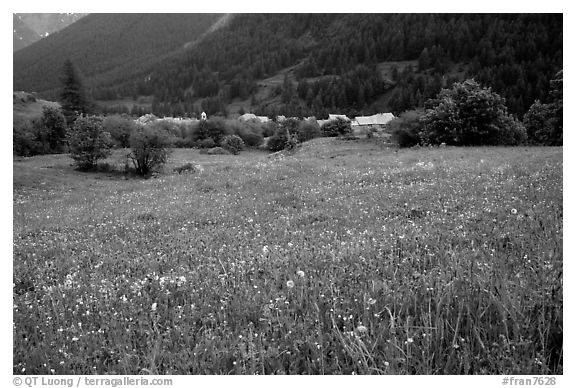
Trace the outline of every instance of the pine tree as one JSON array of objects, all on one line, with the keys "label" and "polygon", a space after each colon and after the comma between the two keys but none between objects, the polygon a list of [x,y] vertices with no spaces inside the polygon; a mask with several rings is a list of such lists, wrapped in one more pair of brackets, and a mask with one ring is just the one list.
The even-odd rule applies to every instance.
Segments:
[{"label": "pine tree", "polygon": [[79,115],[89,113],[89,104],[84,87],[76,69],[71,60],[66,60],[63,67],[61,81],[63,85],[63,88],[60,95],[60,100],[63,113],[66,118],[68,125],[71,125],[78,116]]}]

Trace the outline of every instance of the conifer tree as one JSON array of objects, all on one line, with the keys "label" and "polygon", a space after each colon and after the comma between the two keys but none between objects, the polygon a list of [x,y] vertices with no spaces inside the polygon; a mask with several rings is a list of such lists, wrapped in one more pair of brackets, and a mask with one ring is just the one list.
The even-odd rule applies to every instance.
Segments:
[{"label": "conifer tree", "polygon": [[63,87],[60,96],[60,101],[63,113],[66,118],[68,125],[71,125],[78,116],[79,115],[89,113],[89,104],[82,81],[72,61],[68,59],[65,62],[62,71],[61,83]]}]

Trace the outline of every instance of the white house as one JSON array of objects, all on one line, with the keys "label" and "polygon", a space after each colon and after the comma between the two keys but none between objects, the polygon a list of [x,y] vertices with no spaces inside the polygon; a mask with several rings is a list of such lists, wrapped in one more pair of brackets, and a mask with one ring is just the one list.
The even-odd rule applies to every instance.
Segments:
[{"label": "white house", "polygon": [[396,117],[391,113],[380,113],[370,116],[357,116],[351,123],[351,127],[355,135],[359,135],[364,134],[368,131],[372,131],[381,132],[385,128],[387,124]]},{"label": "white house", "polygon": [[246,113],[238,117],[238,120],[246,122],[249,121],[253,121],[263,123],[270,121],[269,117],[263,116],[257,116],[254,114],[250,113]]}]

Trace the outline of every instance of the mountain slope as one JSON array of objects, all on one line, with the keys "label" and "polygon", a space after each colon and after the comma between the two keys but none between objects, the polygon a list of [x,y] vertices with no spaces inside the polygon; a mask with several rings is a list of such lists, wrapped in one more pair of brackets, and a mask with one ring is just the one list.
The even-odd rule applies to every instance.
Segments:
[{"label": "mountain slope", "polygon": [[110,15],[88,15],[68,28],[14,54],[14,88],[40,91],[44,97],[50,98],[58,86],[57,76],[60,62],[68,56],[86,76],[93,97],[98,100],[119,100],[141,96],[153,97],[151,109],[158,115],[177,115],[203,110],[210,114],[227,114],[230,106],[266,115],[325,116],[330,110],[353,115],[390,111],[396,113],[422,106],[441,89],[465,78],[473,78],[505,97],[510,111],[519,116],[523,115],[535,99],[546,99],[549,81],[563,65],[562,14],[239,14],[231,18],[221,15]]},{"label": "mountain slope", "polygon": [[[134,84],[115,85],[121,94],[128,95],[135,89],[155,97],[157,113],[167,115],[183,109],[173,107],[180,105],[191,112],[191,105],[200,101],[202,109],[209,113],[225,113],[223,107],[238,100],[250,99],[250,109],[261,114],[309,115],[314,114],[324,116],[330,110],[337,109],[342,112],[372,114],[371,110],[386,109],[396,112],[423,106],[425,101],[435,96],[440,89],[464,78],[475,78],[507,99],[509,108],[514,114],[522,115],[535,99],[545,99],[549,81],[562,66],[562,15],[558,14],[321,14],[240,14],[225,28],[210,36],[193,49],[154,68],[149,78]],[[262,102],[259,82],[289,68],[293,68],[281,86],[271,89]],[[397,61],[416,61],[417,66],[395,67],[387,79],[379,69]],[[386,101],[384,106],[372,106],[376,101]],[[280,95],[281,103],[271,103]]]},{"label": "mountain slope", "polygon": [[14,15],[13,27],[14,31],[14,51],[21,49],[37,41],[38,40],[62,29],[73,23],[86,15],[83,13],[18,13]]},{"label": "mountain slope", "polygon": [[182,48],[185,43],[196,40],[212,26],[223,15],[213,14],[91,14],[82,18],[68,27],[51,35],[19,51],[14,53],[14,89],[45,92],[59,88],[58,76],[64,59],[71,59],[85,77],[88,86],[98,83],[113,83],[119,79],[126,79],[127,74],[132,75],[145,69],[160,59]]},{"label": "mountain slope", "polygon": [[40,39],[42,37],[29,27],[17,14],[13,14],[13,51],[19,50],[27,46]]}]

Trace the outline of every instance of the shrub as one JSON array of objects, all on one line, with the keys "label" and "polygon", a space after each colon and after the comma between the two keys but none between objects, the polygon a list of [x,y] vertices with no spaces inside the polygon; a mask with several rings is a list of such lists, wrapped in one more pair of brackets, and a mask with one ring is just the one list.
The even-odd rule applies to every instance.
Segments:
[{"label": "shrub", "polygon": [[212,148],[216,146],[217,145],[215,141],[210,137],[208,137],[197,142],[196,145],[200,148]]},{"label": "shrub", "polygon": [[288,134],[286,130],[282,128],[278,128],[273,136],[268,139],[267,145],[269,150],[273,152],[277,152],[283,150],[287,146],[288,142]]},{"label": "shrub", "polygon": [[401,147],[411,147],[421,143],[422,139],[420,133],[422,126],[420,120],[423,114],[423,111],[408,111],[403,113],[398,117],[392,120],[389,124],[390,129],[392,133],[392,141]]},{"label": "shrub", "polygon": [[236,135],[229,135],[225,137],[224,137],[221,143],[221,146],[228,151],[233,154],[236,155],[244,148],[244,143],[242,139],[238,136]]},{"label": "shrub", "polygon": [[[538,100],[532,104],[529,110],[524,116],[523,122],[526,129],[529,141],[534,144],[551,145],[563,145],[563,140],[562,125],[561,120],[555,120],[555,112],[552,104],[543,104]],[[560,122],[560,126],[556,124]]]},{"label": "shrub", "polygon": [[263,142],[264,141],[263,137],[259,134],[251,132],[244,132],[239,135],[242,139],[244,143],[247,147],[256,147],[260,146]]},{"label": "shrub", "polygon": [[227,135],[232,134],[231,130],[228,127],[224,119],[217,117],[215,117],[208,120],[201,120],[195,128],[195,130],[192,136],[194,141],[197,142],[211,137],[216,144],[220,144],[221,140]]},{"label": "shrub", "polygon": [[263,130],[263,126],[261,123],[252,121],[245,122],[241,122],[237,120],[230,120],[226,123],[230,129],[232,133],[240,137],[243,141],[245,146],[250,147],[257,147],[262,144],[264,140],[262,136]]},{"label": "shrub", "polygon": [[339,136],[343,137],[352,134],[351,124],[350,122],[341,118],[337,118],[336,120],[332,120],[323,124],[320,128],[324,137],[335,137]]},{"label": "shrub", "polygon": [[106,117],[103,122],[104,130],[110,133],[111,137],[114,142],[115,146],[123,148],[128,148],[130,145],[130,137],[136,127],[135,121],[126,116],[116,115],[112,115]]},{"label": "shrub", "polygon": [[170,137],[165,131],[157,130],[154,127],[146,125],[139,128],[131,135],[130,140],[131,151],[127,156],[131,159],[135,169],[138,174],[143,176],[147,176],[155,169],[167,162],[168,157],[171,151],[171,144]]},{"label": "shrub", "polygon": [[270,137],[274,135],[276,132],[279,126],[277,122],[271,121],[266,122],[268,123],[263,124],[262,129],[263,127],[263,131],[262,136],[266,138],[266,137]]},{"label": "shrub", "polygon": [[320,127],[316,121],[303,121],[299,123],[298,132],[298,142],[304,142],[322,136],[322,132],[320,129]]},{"label": "shrub", "polygon": [[42,145],[37,139],[37,129],[38,125],[35,126],[33,122],[16,117],[13,118],[13,154],[21,156],[32,156],[41,153]]},{"label": "shrub", "polygon": [[43,106],[43,111],[41,119],[41,123],[48,136],[48,142],[49,148],[51,153],[59,153],[64,150],[66,141],[66,120],[60,108],[49,106]]},{"label": "shrub", "polygon": [[96,116],[85,116],[81,115],[75,121],[72,128],[68,131],[68,143],[70,151],[70,155],[80,169],[91,170],[95,168],[98,160],[108,157],[111,153],[112,142],[110,134],[103,129],[103,118]]},{"label": "shrub", "polygon": [[516,136],[506,132],[516,132],[518,128],[514,120],[508,113],[503,98],[489,88],[484,88],[472,79],[453,85],[452,89],[443,89],[438,95],[437,99],[428,102],[431,107],[422,118],[423,127],[422,136],[425,142],[431,144],[445,143],[449,145],[487,145],[508,144],[509,139],[516,139]]}]

